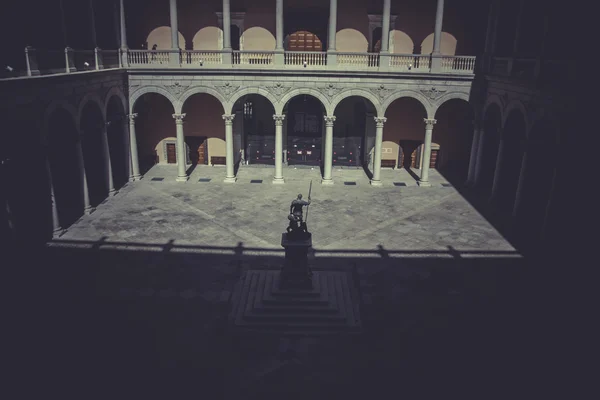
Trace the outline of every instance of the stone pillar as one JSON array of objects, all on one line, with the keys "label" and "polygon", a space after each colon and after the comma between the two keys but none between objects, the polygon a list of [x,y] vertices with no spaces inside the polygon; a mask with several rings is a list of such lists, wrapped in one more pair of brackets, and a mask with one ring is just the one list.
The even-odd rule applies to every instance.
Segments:
[{"label": "stone pillar", "polygon": [[120,0],[120,37],[121,47],[120,45],[121,53],[121,61],[123,66],[128,66],[128,62],[127,55],[128,48],[126,34],[125,10],[124,7],[124,0]]},{"label": "stone pillar", "polygon": [[502,171],[501,171],[503,164],[503,156],[505,143],[503,139],[501,139],[500,142],[497,157],[493,183],[491,196],[490,198],[490,202],[494,202],[496,199],[498,193]]},{"label": "stone pillar", "polygon": [[107,134],[107,128],[110,123],[106,123],[103,130],[102,135],[103,156],[107,166],[107,179],[109,191],[109,196],[113,196],[118,193],[115,189],[114,185],[112,169],[112,165],[110,155],[110,151]]},{"label": "stone pillar", "polygon": [[101,50],[101,49],[97,47],[94,49],[95,61],[95,66],[96,70],[104,69],[103,68],[103,60]]},{"label": "stone pillar", "polygon": [[327,185],[333,184],[332,175],[332,166],[333,144],[333,128],[336,117],[334,116],[324,116],[324,119],[326,127],[325,135],[324,158],[324,169],[323,178],[321,183]]},{"label": "stone pillar", "polygon": [[491,63],[491,58],[494,52],[495,41],[496,35],[497,17],[494,3],[490,1],[490,8],[488,14],[486,34],[485,38],[484,53],[482,67],[483,72],[486,73],[490,71]]},{"label": "stone pillar", "polygon": [[373,176],[370,183],[374,186],[380,186],[382,185],[380,177],[381,167],[382,152],[383,132],[384,123],[388,120],[384,117],[374,117],[376,125],[376,130],[374,151],[373,172]]},{"label": "stone pillar", "polygon": [[82,180],[83,192],[84,213],[88,215],[92,213],[95,209],[91,205],[89,195],[88,185],[83,154],[82,147],[82,138],[80,137],[77,143],[76,147],[78,167],[80,171],[80,179]]},{"label": "stone pillar", "polygon": [[389,42],[390,20],[390,0],[384,0],[383,3],[382,24],[382,28],[381,47],[379,61],[379,70],[387,70],[389,67],[390,58],[389,57]]},{"label": "stone pillar", "polygon": [[275,122],[275,174],[274,178],[273,183],[279,184],[284,183],[282,172],[283,146],[283,123],[286,115],[274,115],[273,118]]},{"label": "stone pillar", "polygon": [[489,140],[486,136],[486,134],[482,127],[479,130],[479,137],[477,151],[476,163],[474,169],[472,180],[472,185],[480,185],[482,165],[484,157],[484,153],[485,141]]},{"label": "stone pillar", "polygon": [[176,128],[177,150],[176,155],[178,170],[178,175],[175,181],[182,182],[186,182],[189,178],[186,171],[187,169],[186,163],[187,159],[186,152],[186,147],[183,128],[183,120],[187,114],[183,113],[184,114],[172,114],[172,116],[175,120],[176,124]]},{"label": "stone pillar", "polygon": [[329,20],[328,33],[327,63],[328,66],[333,66],[337,65],[336,46],[337,19],[337,0],[330,0]]},{"label": "stone pillar", "polygon": [[476,122],[474,125],[474,134],[471,149],[466,185],[469,186],[473,184],[475,180],[475,170],[477,162],[477,159],[479,156],[478,152],[479,148],[479,143],[481,135],[481,130],[478,124]]},{"label": "stone pillar", "polygon": [[276,45],[274,57],[274,64],[283,66],[285,62],[284,53],[284,48],[283,44],[284,40],[284,29],[283,6],[283,0],[276,0]]},{"label": "stone pillar", "polygon": [[76,68],[74,62],[74,56],[73,49],[69,47],[66,47],[64,51],[65,55],[65,67],[66,73],[75,72]]},{"label": "stone pillar", "polygon": [[139,168],[138,153],[136,136],[135,125],[135,118],[139,115],[136,113],[132,113],[128,115],[129,121],[129,144],[130,156],[131,174],[129,180],[131,182],[141,179]]},{"label": "stone pillar", "polygon": [[[225,123],[226,149],[226,177],[224,182],[229,183],[234,183],[237,179],[234,172],[234,164],[233,137],[232,127],[235,114],[225,114],[221,117],[224,119]],[[224,0],[224,4],[227,0]]]},{"label": "stone pillar", "polygon": [[171,47],[172,51],[169,58],[171,65],[179,65],[180,62],[178,32],[178,25],[177,4],[177,0],[169,0],[170,10],[170,16],[171,38]]},{"label": "stone pillar", "polygon": [[527,149],[523,155],[518,183],[517,190],[516,189],[515,199],[513,207],[512,214],[516,218],[520,212],[520,207],[524,185],[525,185],[526,176],[527,160]]},{"label": "stone pillar", "polygon": [[29,76],[39,76],[40,72],[38,68],[37,58],[36,56],[35,49],[30,46],[26,46],[25,49],[26,60],[27,74]]},{"label": "stone pillar", "polygon": [[94,0],[89,0],[90,14],[90,28],[91,30],[92,42],[95,49],[97,46],[96,23],[95,25],[95,15],[93,3]]},{"label": "stone pillar", "polygon": [[223,64],[231,64],[232,62],[231,32],[230,1],[231,0],[223,0],[223,51],[224,51],[222,60]]},{"label": "stone pillar", "polygon": [[431,64],[431,68],[432,72],[437,72],[441,71],[441,53],[440,49],[441,45],[442,28],[443,18],[444,0],[437,0],[437,5],[435,22],[434,35],[434,39]]},{"label": "stone pillar", "polygon": [[429,119],[425,118],[424,121],[426,125],[425,138],[423,146],[423,156],[422,161],[421,176],[418,182],[419,186],[427,187],[431,186],[429,179],[429,168],[431,153],[432,134],[433,128],[437,121],[436,119]]},{"label": "stone pillar", "polygon": [[64,229],[61,227],[56,201],[54,188],[53,181],[49,161],[46,157],[46,171],[48,179],[50,191],[51,201],[51,207],[53,227],[53,237],[56,238],[60,237],[64,233]]}]

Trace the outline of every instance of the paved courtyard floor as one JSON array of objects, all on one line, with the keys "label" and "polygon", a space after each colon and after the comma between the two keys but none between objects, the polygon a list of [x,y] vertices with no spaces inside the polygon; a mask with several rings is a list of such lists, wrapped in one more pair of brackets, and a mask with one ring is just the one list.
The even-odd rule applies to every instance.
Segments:
[{"label": "paved courtyard floor", "polygon": [[[382,170],[383,187],[372,187],[362,170],[334,169],[334,186],[321,186],[319,169],[284,168],[285,185],[271,184],[273,169],[241,166],[236,184],[223,183],[224,167],[197,167],[187,183],[175,182],[176,166],[155,166],[138,182],[130,183],[48,245],[43,264],[58,266],[48,270],[47,287],[63,286],[57,301],[37,306],[45,318],[48,359],[60,359],[65,368],[56,370],[69,375],[74,383],[69,389],[74,398],[90,398],[88,389],[95,386],[105,397],[118,391],[122,396],[146,397],[196,394],[210,399],[331,398],[390,398],[402,393],[411,398],[431,398],[452,392],[468,398],[496,398],[488,392],[510,376],[523,376],[521,367],[511,364],[519,351],[520,330],[528,316],[524,311],[520,283],[524,260],[516,250],[437,172],[431,171],[432,187],[418,187],[412,175],[403,170]],[[359,297],[363,334],[356,336],[289,338],[239,334],[229,324],[232,296],[246,270],[257,268],[278,268],[282,262],[281,233],[285,230],[290,203],[299,192],[306,196],[312,179],[312,202],[308,212],[308,227],[313,235],[312,268],[348,270]]]}]

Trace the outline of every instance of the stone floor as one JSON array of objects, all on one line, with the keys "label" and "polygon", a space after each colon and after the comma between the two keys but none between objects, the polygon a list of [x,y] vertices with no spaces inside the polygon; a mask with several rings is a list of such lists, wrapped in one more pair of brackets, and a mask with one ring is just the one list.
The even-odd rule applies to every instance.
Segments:
[{"label": "stone floor", "polygon": [[[432,187],[419,187],[405,170],[382,170],[383,187],[371,187],[362,170],[334,169],[334,186],[321,186],[318,168],[285,168],[285,185],[271,184],[272,168],[241,167],[236,184],[223,183],[224,167],[197,167],[187,183],[175,182],[175,166],[154,166],[141,181],[130,183],[48,245],[42,265],[53,264],[42,280],[47,287],[61,286],[61,297],[35,306],[45,319],[47,359],[60,359],[64,368],[53,368],[69,375],[72,382],[66,397],[89,398],[90,386],[104,395],[158,397],[193,394],[216,399],[386,397],[393,391],[415,398],[431,398],[452,392],[468,398],[494,398],[510,387],[518,387],[523,367],[511,363],[522,348],[520,330],[527,319],[519,277],[525,267],[523,258],[450,184],[437,172],[431,171]],[[243,334],[232,329],[228,320],[233,293],[245,271],[255,268],[276,268],[283,262],[280,241],[290,203],[299,192],[306,196],[312,179],[312,203],[308,212],[308,226],[313,235],[314,250],[310,259],[314,269],[350,271],[359,297],[364,330],[360,336],[289,338]],[[65,390],[58,379],[49,386]],[[404,182],[407,186],[395,186],[392,182]]]}]

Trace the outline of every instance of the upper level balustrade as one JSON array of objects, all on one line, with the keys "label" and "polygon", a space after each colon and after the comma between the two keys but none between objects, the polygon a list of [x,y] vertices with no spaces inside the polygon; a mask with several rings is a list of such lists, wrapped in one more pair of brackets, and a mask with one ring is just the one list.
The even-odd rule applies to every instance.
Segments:
[{"label": "upper level balustrade", "polygon": [[147,69],[181,68],[190,69],[222,69],[226,68],[239,69],[253,68],[262,69],[319,69],[349,71],[373,71],[431,73],[470,75],[474,74],[475,64],[475,56],[441,56],[440,68],[432,68],[432,56],[419,54],[391,54],[383,56],[378,53],[324,52],[302,51],[240,51],[178,50],[96,50],[74,50],[67,47],[64,51],[56,50],[38,50],[28,47],[25,51],[27,70],[13,76],[24,75],[30,76],[112,68]]}]

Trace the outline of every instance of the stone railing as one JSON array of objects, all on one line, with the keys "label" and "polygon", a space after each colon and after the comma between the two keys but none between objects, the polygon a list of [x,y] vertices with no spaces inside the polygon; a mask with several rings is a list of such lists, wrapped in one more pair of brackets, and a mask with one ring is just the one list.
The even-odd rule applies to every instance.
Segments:
[{"label": "stone railing", "polygon": [[401,54],[392,54],[389,56],[390,60],[389,63],[390,69],[403,71],[428,72],[430,69],[431,64],[431,60],[430,55],[423,55]]},{"label": "stone railing", "polygon": [[232,64],[237,65],[273,65],[274,56],[274,52],[264,51],[233,51],[232,58]]},{"label": "stone railing", "polygon": [[[231,52],[200,50],[104,50],[97,48],[93,50],[75,50],[68,48],[61,50],[37,50],[27,46],[25,53],[27,65],[26,70],[11,72],[7,77],[43,75],[113,68],[220,68],[250,67],[274,69],[303,68],[350,71],[351,70],[398,72],[402,73],[415,72],[423,73],[474,74],[475,56],[441,56],[437,64],[433,65],[431,55],[411,54],[391,54],[383,56],[377,53],[323,52],[304,52],[288,51],[280,53],[273,51],[235,51]],[[513,59],[494,58],[492,68],[494,72],[509,76],[512,69]],[[529,72],[531,63],[525,63]]]},{"label": "stone railing", "polygon": [[379,53],[355,53],[337,52],[337,65],[342,67],[357,68],[375,68],[379,67]]},{"label": "stone railing", "polygon": [[467,73],[472,74],[475,68],[475,64],[476,56],[443,56],[441,62],[441,67],[443,72],[462,73]]},{"label": "stone railing", "polygon": [[302,67],[307,66],[327,66],[327,52],[310,52],[290,51],[286,51],[284,59],[286,66],[298,66]]},{"label": "stone railing", "polygon": [[207,65],[218,65],[222,64],[222,51],[197,50],[181,50],[181,65],[187,67],[199,67]]}]

